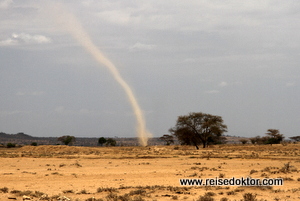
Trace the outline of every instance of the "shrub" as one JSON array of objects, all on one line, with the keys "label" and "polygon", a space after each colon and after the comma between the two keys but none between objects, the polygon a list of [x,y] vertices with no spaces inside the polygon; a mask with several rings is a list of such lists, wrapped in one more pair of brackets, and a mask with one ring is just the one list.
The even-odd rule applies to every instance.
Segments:
[{"label": "shrub", "polygon": [[229,191],[228,193],[227,191],[227,195],[233,195],[237,194],[233,191]]},{"label": "shrub", "polygon": [[106,192],[113,193],[114,192],[118,192],[118,189],[116,188],[110,187],[106,188],[100,187],[97,189],[97,193]]},{"label": "shrub", "polygon": [[9,193],[13,194],[17,194],[22,192],[18,190],[17,190],[13,190]]},{"label": "shrub", "polygon": [[244,200],[243,198],[243,201],[257,201],[256,196],[255,194],[249,193],[245,193],[243,196]]},{"label": "shrub", "polygon": [[243,145],[247,143],[249,141],[246,139],[241,139],[239,140]]},{"label": "shrub", "polygon": [[289,173],[291,169],[292,165],[291,167],[290,162],[287,163],[283,165],[285,166],[281,168],[280,171],[281,172],[285,173]]},{"label": "shrub", "polygon": [[84,201],[105,201],[102,199],[96,199],[93,197],[91,198],[89,198]]},{"label": "shrub", "polygon": [[74,193],[74,191],[72,190],[64,190],[63,193],[67,193],[65,194],[70,193]]},{"label": "shrub", "polygon": [[139,190],[132,191],[128,194],[130,195],[145,195],[146,191],[141,189],[137,189]]},{"label": "shrub", "polygon": [[103,143],[104,145],[107,141],[107,139],[103,137],[100,137],[98,140],[98,144],[102,146],[103,146]]},{"label": "shrub", "polygon": [[128,194],[126,194],[118,196],[118,200],[123,201],[130,201],[131,199]]},{"label": "shrub", "polygon": [[31,146],[37,146],[37,142],[33,142],[32,141]]},{"label": "shrub", "polygon": [[16,145],[12,143],[7,143],[6,147],[9,148],[15,147]]},{"label": "shrub", "polygon": [[214,198],[211,197],[207,195],[203,195],[205,196],[200,196],[197,201],[214,201]]},{"label": "shrub", "polygon": [[90,194],[85,190],[87,189],[84,189],[82,190],[77,194]]},{"label": "shrub", "polygon": [[137,196],[135,197],[134,197],[133,201],[144,201],[146,200],[141,197],[142,196]]},{"label": "shrub", "polygon": [[106,142],[106,146],[116,146],[117,143],[115,142],[117,141],[112,138],[108,138]]},{"label": "shrub", "polygon": [[40,197],[46,194],[43,194],[45,193],[38,191],[34,191],[36,192],[30,194],[35,197]]},{"label": "shrub", "polygon": [[65,135],[67,136],[62,136],[56,139],[59,141],[60,141],[65,145],[73,145],[75,143],[76,139],[74,136],[73,136]]},{"label": "shrub", "polygon": [[118,195],[113,193],[111,193],[107,195],[106,198],[108,200],[117,200],[118,199]]},{"label": "shrub", "polygon": [[18,196],[25,196],[23,195],[28,196],[29,196],[33,194],[33,192],[28,190],[25,191],[13,190],[9,193],[16,194]]},{"label": "shrub", "polygon": [[204,196],[215,196],[217,194],[213,192],[208,192],[204,194],[206,195]]},{"label": "shrub", "polygon": [[6,187],[2,187],[4,188],[0,188],[0,192],[7,193],[8,193],[8,188]]}]

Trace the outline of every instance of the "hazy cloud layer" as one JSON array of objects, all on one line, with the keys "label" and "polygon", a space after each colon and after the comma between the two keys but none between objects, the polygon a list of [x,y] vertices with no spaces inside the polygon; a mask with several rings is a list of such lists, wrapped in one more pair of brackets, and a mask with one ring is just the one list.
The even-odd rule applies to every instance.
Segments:
[{"label": "hazy cloud layer", "polygon": [[155,47],[155,45],[147,44],[145,44],[137,42],[138,43],[136,43],[128,49],[130,49],[130,51],[146,51],[153,50]]},{"label": "hazy cloud layer", "polygon": [[26,44],[44,44],[51,43],[51,39],[45,36],[41,35],[32,35],[24,33],[13,33],[9,38],[2,41],[0,41],[0,47],[1,45],[4,46],[19,45]]},{"label": "hazy cloud layer", "polygon": [[20,91],[15,94],[18,96],[41,96],[45,94],[45,92],[41,91],[26,92],[24,92]]},{"label": "hazy cloud layer", "polygon": [[4,0],[0,2],[0,9],[7,9],[13,2],[13,0]]},{"label": "hazy cloud layer", "polygon": [[[244,2],[236,0],[224,1],[140,1],[136,2],[113,0],[77,0],[64,2],[66,9],[76,15],[82,25],[94,42],[108,58],[112,60],[133,89],[143,110],[152,112],[145,112],[149,130],[156,136],[162,136],[175,124],[177,116],[195,112],[204,112],[222,116],[226,124],[230,135],[250,136],[263,135],[270,128],[278,129],[287,136],[297,135],[300,123],[299,92],[300,71],[299,66],[300,45],[299,1],[294,0],[280,1],[250,1]],[[24,132],[32,135],[43,136],[70,134],[77,136],[135,136],[135,124],[129,103],[124,93],[105,68],[97,64],[93,59],[60,25],[64,15],[48,11],[55,5],[50,1],[45,2],[13,0],[1,0],[0,5],[0,80],[2,97],[0,101],[0,124],[2,131],[11,133]]]}]

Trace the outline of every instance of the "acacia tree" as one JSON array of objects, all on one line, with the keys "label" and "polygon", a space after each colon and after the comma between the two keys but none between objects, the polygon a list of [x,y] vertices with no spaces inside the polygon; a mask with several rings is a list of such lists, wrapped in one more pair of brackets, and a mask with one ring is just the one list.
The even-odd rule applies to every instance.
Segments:
[{"label": "acacia tree", "polygon": [[106,146],[116,146],[117,143],[115,139],[111,138],[108,138],[106,141]]},{"label": "acacia tree", "polygon": [[65,135],[67,136],[62,136],[57,139],[59,141],[60,141],[66,145],[72,145],[76,140],[77,139],[73,136]]},{"label": "acacia tree", "polygon": [[280,133],[278,129],[269,129],[266,131],[269,131],[265,134],[269,137],[267,137],[267,141],[266,144],[279,144],[284,138],[283,134],[280,134]]},{"label": "acacia tree", "polygon": [[203,145],[203,148],[206,148],[209,142],[215,142],[220,141],[223,133],[227,131],[227,125],[223,124],[223,120],[221,116],[217,116],[203,113],[199,112],[200,113],[190,113],[187,115],[178,117],[177,122],[175,126],[169,130],[172,134],[174,134],[182,144],[190,144],[194,145],[198,149],[199,149],[198,145],[201,144]]},{"label": "acacia tree", "polygon": [[105,144],[107,141],[107,139],[103,137],[100,137],[98,140],[98,145],[99,143],[102,147],[104,143]]},{"label": "acacia tree", "polygon": [[300,136],[295,136],[291,137],[288,137],[291,139],[297,141],[295,142],[299,142],[300,140]]},{"label": "acacia tree", "polygon": [[171,135],[166,135],[168,134],[164,135],[158,139],[162,139],[160,140],[165,141],[166,145],[169,145],[174,143],[174,137]]},{"label": "acacia tree", "polygon": [[176,128],[175,127],[170,129],[169,128],[169,132],[176,136],[179,141],[181,144],[182,145],[193,145],[198,149],[199,149],[198,145],[202,143],[201,142],[199,138],[193,133],[191,129],[187,128],[188,127]]},{"label": "acacia tree", "polygon": [[248,140],[250,140],[252,144],[258,144],[260,140],[260,136],[255,136],[257,137],[253,137]]},{"label": "acacia tree", "polygon": [[246,139],[241,139],[239,140],[243,145],[247,143],[249,141]]}]

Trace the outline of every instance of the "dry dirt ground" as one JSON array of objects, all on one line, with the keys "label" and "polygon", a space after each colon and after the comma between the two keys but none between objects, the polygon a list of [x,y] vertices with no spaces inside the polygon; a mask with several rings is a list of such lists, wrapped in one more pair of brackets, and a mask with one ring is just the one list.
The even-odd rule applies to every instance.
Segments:
[{"label": "dry dirt ground", "polygon": [[[33,200],[53,200],[102,201],[119,200],[123,201],[162,200],[210,201],[249,200],[300,200],[300,144],[289,144],[285,145],[262,145],[256,146],[252,145],[238,146],[230,145],[218,146],[197,150],[191,146],[164,146],[142,147],[91,147],[53,146],[25,146],[21,148],[9,149],[4,148],[0,149],[0,200],[22,200],[27,197]],[[179,179],[203,179],[216,177],[226,179],[246,177],[257,178],[283,178],[283,186],[185,186],[180,185]]]}]

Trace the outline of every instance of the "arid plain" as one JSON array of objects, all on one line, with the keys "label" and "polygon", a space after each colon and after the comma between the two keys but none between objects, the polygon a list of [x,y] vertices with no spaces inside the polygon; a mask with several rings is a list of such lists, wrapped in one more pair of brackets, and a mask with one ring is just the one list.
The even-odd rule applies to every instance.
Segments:
[{"label": "arid plain", "polygon": [[[289,144],[285,145],[223,145],[197,150],[192,146],[161,146],[139,147],[82,147],[53,145],[29,146],[10,149],[0,148],[0,200],[21,200],[25,199],[38,200],[70,200],[87,201],[134,200],[138,201],[147,200],[176,200],[197,201],[214,200],[218,201],[241,200],[300,200],[300,144]],[[184,186],[180,185],[179,179],[203,179],[216,178],[249,177],[257,179],[270,178],[283,178],[283,186]]]}]

